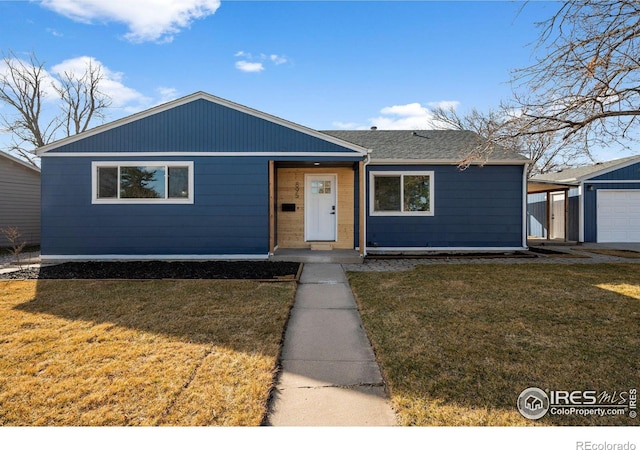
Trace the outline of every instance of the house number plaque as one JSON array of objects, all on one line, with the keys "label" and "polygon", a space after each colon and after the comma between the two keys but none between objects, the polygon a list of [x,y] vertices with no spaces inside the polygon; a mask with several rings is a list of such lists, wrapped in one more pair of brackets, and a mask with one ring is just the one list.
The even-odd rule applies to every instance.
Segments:
[{"label": "house number plaque", "polygon": [[295,198],[299,198],[300,184],[301,183],[297,182],[295,184]]}]

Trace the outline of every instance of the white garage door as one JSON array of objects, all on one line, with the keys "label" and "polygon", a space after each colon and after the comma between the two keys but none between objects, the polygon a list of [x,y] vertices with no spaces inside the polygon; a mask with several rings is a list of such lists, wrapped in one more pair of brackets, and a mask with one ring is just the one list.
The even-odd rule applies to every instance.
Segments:
[{"label": "white garage door", "polygon": [[640,190],[617,190],[617,191],[597,190],[597,242],[640,242]]}]

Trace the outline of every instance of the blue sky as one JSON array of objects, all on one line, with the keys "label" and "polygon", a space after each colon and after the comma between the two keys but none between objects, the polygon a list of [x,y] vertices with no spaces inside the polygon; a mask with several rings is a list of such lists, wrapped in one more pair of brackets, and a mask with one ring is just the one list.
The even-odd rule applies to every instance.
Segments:
[{"label": "blue sky", "polygon": [[33,51],[52,73],[70,68],[89,58],[100,63],[109,80],[105,88],[114,100],[108,121],[199,90],[317,129],[394,128],[428,128],[430,108],[441,103],[455,105],[461,114],[473,108],[487,110],[510,96],[510,70],[528,65],[539,29],[534,25],[552,15],[558,7],[555,2],[468,1],[437,2],[433,1],[327,1],[267,1],[165,0],[151,5],[152,0],[48,0],[40,1],[0,1],[0,49],[21,56]]},{"label": "blue sky", "polygon": [[[153,22],[151,8],[132,10],[125,4],[120,7],[124,20],[109,10],[86,13],[89,17],[74,17],[66,11],[76,6],[90,12],[92,1],[52,0],[46,2],[0,1],[1,49],[12,49],[17,55],[34,51],[49,68],[74,58],[91,57],[103,64],[122,85],[111,118],[175,97],[201,90],[318,129],[334,129],[340,125],[369,126],[383,108],[418,103],[424,108],[435,102],[457,101],[461,111],[474,107],[485,110],[509,95],[510,69],[527,64],[531,50],[525,46],[536,38],[535,23],[553,13],[554,4],[545,2],[531,2],[521,12],[522,2],[380,2],[234,1],[210,2],[213,13],[201,18],[193,18],[187,27],[176,26],[175,32],[145,38],[126,36],[133,31],[140,35],[147,29],[159,30],[168,19],[162,14]],[[238,67],[259,68],[261,63],[262,71],[243,72]],[[183,5],[208,2],[182,0]],[[143,16],[137,23],[135,14]]]}]

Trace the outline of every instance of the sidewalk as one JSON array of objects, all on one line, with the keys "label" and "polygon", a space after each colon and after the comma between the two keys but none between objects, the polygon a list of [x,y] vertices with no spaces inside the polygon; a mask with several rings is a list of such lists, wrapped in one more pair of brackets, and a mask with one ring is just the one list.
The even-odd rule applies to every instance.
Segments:
[{"label": "sidewalk", "polygon": [[281,358],[282,368],[271,405],[271,412],[268,421],[271,426],[396,426],[396,419],[385,392],[384,383],[371,346],[364,331],[354,298],[340,264],[306,264],[303,270],[294,305],[285,335]]}]

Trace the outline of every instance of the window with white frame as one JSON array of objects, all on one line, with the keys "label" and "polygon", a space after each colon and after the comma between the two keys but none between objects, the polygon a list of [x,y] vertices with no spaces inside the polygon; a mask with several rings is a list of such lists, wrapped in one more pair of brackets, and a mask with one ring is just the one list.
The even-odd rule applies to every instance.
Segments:
[{"label": "window with white frame", "polygon": [[168,203],[172,204],[183,203],[193,203],[193,162],[167,162],[148,161],[144,162],[93,162],[92,167],[93,203],[135,203],[139,204]]},{"label": "window with white frame", "polygon": [[434,171],[393,172],[379,171],[370,173],[370,215],[434,215],[434,198],[433,194],[434,176]]}]

